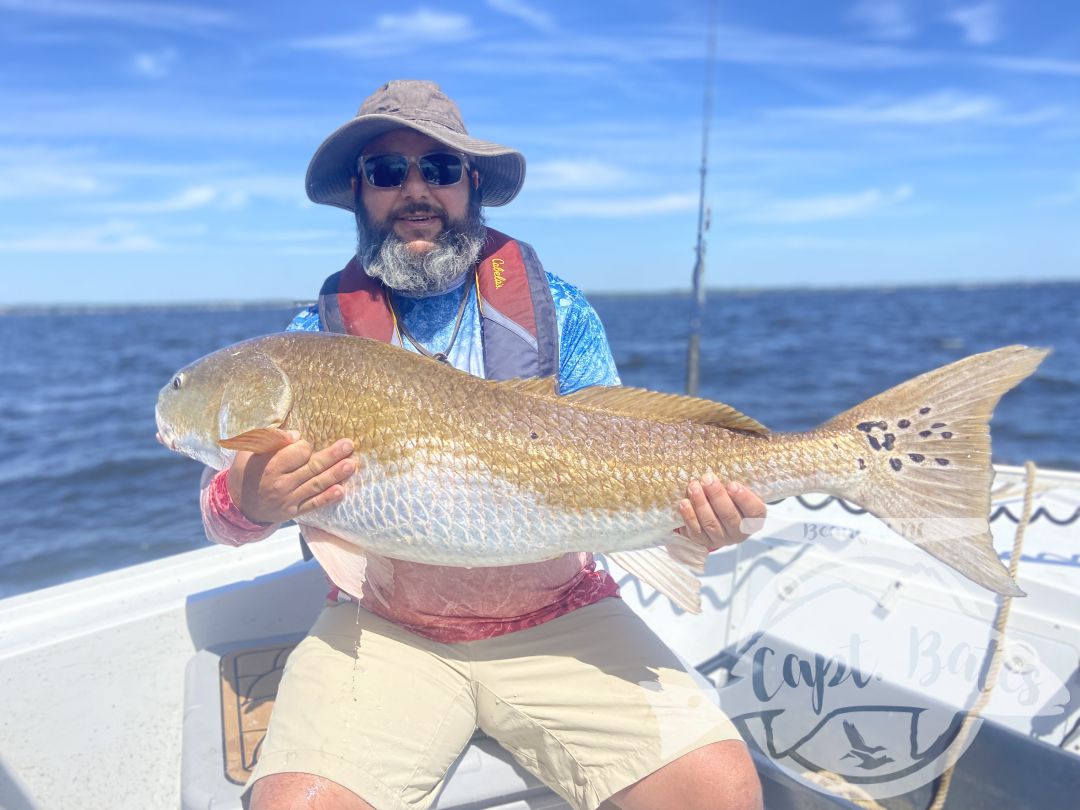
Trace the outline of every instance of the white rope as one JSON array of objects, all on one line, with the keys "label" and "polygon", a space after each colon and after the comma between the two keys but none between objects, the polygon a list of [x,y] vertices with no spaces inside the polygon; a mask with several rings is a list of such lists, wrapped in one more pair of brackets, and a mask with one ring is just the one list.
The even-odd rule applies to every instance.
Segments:
[{"label": "white rope", "polygon": [[[989,701],[1000,670],[1004,647],[1005,633],[1011,609],[1012,596],[1003,596],[999,605],[994,626],[995,635],[989,652],[990,660],[986,670],[986,676],[977,701],[967,713],[962,723],[955,743],[950,748],[947,766],[940,779],[933,802],[927,810],[942,810],[949,792],[955,765],[965,745],[974,723],[978,720]],[[1009,564],[1009,574],[1015,581],[1022,552],[1024,535],[1031,516],[1035,489],[1036,465],[1029,460],[1025,465],[1026,483],[1022,517],[1018,523]]]}]

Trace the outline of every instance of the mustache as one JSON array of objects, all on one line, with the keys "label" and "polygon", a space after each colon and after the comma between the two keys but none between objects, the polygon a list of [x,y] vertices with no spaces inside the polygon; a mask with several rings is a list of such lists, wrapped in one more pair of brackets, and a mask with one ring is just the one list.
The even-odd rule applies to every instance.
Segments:
[{"label": "mustache", "polygon": [[418,215],[429,215],[439,217],[445,222],[447,218],[445,209],[436,204],[416,201],[407,203],[396,209],[390,215],[391,219],[403,216]]}]

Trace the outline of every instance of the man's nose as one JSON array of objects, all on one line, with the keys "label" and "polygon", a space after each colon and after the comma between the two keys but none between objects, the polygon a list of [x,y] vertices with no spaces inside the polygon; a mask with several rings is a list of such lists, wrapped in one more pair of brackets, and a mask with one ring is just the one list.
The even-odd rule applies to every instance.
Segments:
[{"label": "man's nose", "polygon": [[428,184],[424,178],[416,162],[410,161],[405,179],[402,185],[403,191],[407,197],[424,197],[428,196],[429,190]]}]

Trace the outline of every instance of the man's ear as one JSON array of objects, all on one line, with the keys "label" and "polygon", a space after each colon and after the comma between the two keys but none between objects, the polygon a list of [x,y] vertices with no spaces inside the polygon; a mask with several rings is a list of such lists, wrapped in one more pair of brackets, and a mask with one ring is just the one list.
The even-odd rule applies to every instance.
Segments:
[{"label": "man's ear", "polygon": [[471,173],[471,178],[474,189],[478,189],[479,185],[479,176],[478,171],[474,169]]}]

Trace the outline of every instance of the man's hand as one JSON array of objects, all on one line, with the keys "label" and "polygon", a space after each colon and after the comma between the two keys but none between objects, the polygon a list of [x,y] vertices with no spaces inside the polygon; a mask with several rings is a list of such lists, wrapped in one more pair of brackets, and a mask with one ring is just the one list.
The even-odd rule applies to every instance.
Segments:
[{"label": "man's hand", "polygon": [[762,526],[766,513],[766,504],[746,487],[736,483],[724,485],[711,474],[706,474],[698,481],[691,481],[687,488],[687,497],[680,502],[679,511],[686,524],[676,531],[694,542],[703,544],[711,551],[741,542]]},{"label": "man's hand", "polygon": [[227,486],[234,503],[249,520],[260,523],[280,523],[343,498],[345,493],[342,483],[355,472],[357,465],[351,457],[354,448],[352,440],[343,439],[315,453],[308,441],[299,441],[299,434],[290,431],[281,433],[291,442],[282,449],[268,453],[238,452],[227,474]]}]

